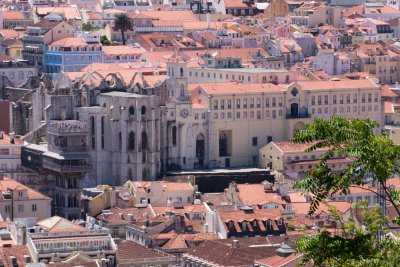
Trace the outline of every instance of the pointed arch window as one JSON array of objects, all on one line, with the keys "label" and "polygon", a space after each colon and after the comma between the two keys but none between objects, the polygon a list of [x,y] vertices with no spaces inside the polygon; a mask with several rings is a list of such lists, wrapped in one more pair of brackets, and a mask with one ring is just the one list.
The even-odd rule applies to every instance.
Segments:
[{"label": "pointed arch window", "polygon": [[132,130],[129,134],[128,139],[128,150],[130,151],[134,151],[135,149],[135,134]]}]

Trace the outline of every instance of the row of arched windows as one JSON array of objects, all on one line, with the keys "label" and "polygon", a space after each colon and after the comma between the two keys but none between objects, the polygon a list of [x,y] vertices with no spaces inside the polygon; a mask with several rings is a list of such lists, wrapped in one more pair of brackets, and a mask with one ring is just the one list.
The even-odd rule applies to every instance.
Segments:
[{"label": "row of arched windows", "polygon": [[[128,151],[134,151],[136,147],[136,143],[135,134],[133,131],[131,131],[128,136]],[[147,134],[144,130],[141,135],[141,150],[143,151],[147,151],[148,149],[148,139]]]},{"label": "row of arched windows", "polygon": [[[134,115],[135,113],[135,108],[132,106],[130,106],[128,110],[128,111],[130,115]],[[141,108],[141,115],[145,115],[146,113],[146,108],[147,107],[143,106]]]}]

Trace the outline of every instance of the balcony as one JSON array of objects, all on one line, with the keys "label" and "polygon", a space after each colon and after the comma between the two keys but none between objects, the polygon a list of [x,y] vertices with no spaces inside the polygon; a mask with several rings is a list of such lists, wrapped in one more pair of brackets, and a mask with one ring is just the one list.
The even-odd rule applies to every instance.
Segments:
[{"label": "balcony", "polygon": [[47,169],[55,171],[60,173],[65,172],[85,172],[90,171],[91,167],[91,165],[85,160],[58,160],[50,158],[43,158],[43,167]]},{"label": "balcony", "polygon": [[286,119],[292,119],[307,118],[311,118],[311,115],[307,113],[308,114],[299,114],[296,116],[295,116],[291,114],[286,114]]}]

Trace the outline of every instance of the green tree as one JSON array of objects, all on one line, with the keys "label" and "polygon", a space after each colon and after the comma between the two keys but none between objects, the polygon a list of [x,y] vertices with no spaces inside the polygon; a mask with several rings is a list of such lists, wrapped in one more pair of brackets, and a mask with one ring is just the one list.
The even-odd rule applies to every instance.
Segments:
[{"label": "green tree", "polygon": [[[294,138],[291,140],[295,143],[308,143],[312,144],[307,151],[313,151],[323,147],[328,151],[323,154],[318,164],[310,171],[305,179],[296,182],[294,187],[303,189],[313,194],[312,201],[310,208],[310,213],[314,212],[317,208],[320,202],[330,195],[337,193],[348,194],[351,186],[360,186],[366,183],[365,178],[367,174],[371,176],[373,181],[381,185],[387,195],[383,196],[395,207],[398,215],[400,215],[399,207],[395,204],[395,194],[390,189],[386,187],[386,180],[399,173],[400,167],[398,160],[400,157],[400,146],[394,145],[389,136],[389,132],[383,131],[379,134],[373,133],[379,125],[374,121],[367,119],[348,119],[335,115],[328,120],[324,120],[317,118],[314,119],[314,123],[307,125],[305,129],[296,131]],[[335,157],[350,157],[353,161],[347,168],[342,171],[338,172],[331,170],[328,166],[327,161]]]},{"label": "green tree", "polygon": [[105,35],[102,35],[100,39],[101,44],[105,46],[109,46],[112,45],[111,41],[109,40],[108,39]]},{"label": "green tree", "polygon": [[82,26],[82,30],[85,31],[95,31],[99,30],[99,27],[90,23],[91,22],[86,22],[88,23],[83,23]]},{"label": "green tree", "polygon": [[127,44],[126,43],[125,36],[125,32],[128,30],[132,29],[132,24],[130,19],[126,13],[120,13],[115,15],[114,25],[116,30],[120,30],[121,32],[123,45]]},{"label": "green tree", "polygon": [[[368,119],[348,119],[335,115],[327,120],[316,118],[313,123],[306,126],[304,130],[297,130],[292,141],[296,143],[311,144],[307,151],[314,151],[320,148],[324,148],[328,151],[322,155],[321,159],[309,173],[306,178],[295,183],[294,187],[312,193],[312,200],[309,211],[310,215],[317,209],[320,203],[324,201],[327,196],[338,193],[348,194],[351,186],[361,186],[366,183],[365,178],[367,174],[371,176],[373,181],[383,188],[385,200],[390,202],[400,216],[399,208],[396,204],[400,198],[400,193],[386,187],[386,180],[399,173],[400,147],[393,144],[386,130],[378,134],[373,133],[378,129],[379,124]],[[316,266],[400,266],[400,242],[383,236],[386,225],[386,220],[382,218],[380,208],[368,209],[367,204],[356,205],[356,209],[362,216],[363,227],[359,227],[352,219],[344,221],[339,212],[331,210],[332,217],[341,224],[342,234],[338,237],[326,231],[323,231],[314,236],[305,236],[297,242],[297,250],[306,254],[304,260],[314,259]],[[339,172],[331,170],[328,166],[327,161],[336,157],[350,157],[353,161],[347,168]]]},{"label": "green tree", "polygon": [[367,203],[363,203],[357,204],[355,208],[360,215],[363,226],[359,227],[352,218],[344,220],[342,214],[336,210],[330,209],[331,215],[335,220],[340,222],[340,226],[343,232],[342,236],[333,236],[327,231],[323,231],[314,236],[305,236],[296,242],[298,252],[305,253],[303,263],[313,259],[315,266],[337,266],[352,267],[357,266],[362,267],[367,266],[400,266],[400,243],[390,238],[384,238],[380,243],[376,237],[380,230],[380,225],[386,222],[381,216],[380,207],[369,209]]}]

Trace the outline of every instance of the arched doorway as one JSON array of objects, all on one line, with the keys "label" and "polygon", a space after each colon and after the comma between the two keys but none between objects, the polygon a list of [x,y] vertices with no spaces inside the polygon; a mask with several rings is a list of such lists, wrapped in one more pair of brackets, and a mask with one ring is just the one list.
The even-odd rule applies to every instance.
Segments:
[{"label": "arched doorway", "polygon": [[298,103],[292,103],[290,107],[291,107],[291,117],[294,118],[298,118],[299,116],[299,107]]},{"label": "arched doorway", "polygon": [[228,156],[228,140],[227,136],[225,132],[220,132],[219,139],[219,156],[222,157]]},{"label": "arched doorway", "polygon": [[198,163],[198,168],[202,168],[204,167],[205,149],[205,138],[203,134],[201,133],[197,135],[196,140],[196,156]]}]

